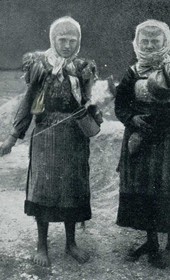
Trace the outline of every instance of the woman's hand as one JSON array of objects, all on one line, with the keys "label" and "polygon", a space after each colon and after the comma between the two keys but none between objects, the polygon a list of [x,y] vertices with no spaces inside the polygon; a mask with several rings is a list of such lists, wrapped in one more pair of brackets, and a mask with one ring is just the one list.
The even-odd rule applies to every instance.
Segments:
[{"label": "woman's hand", "polygon": [[142,131],[147,132],[151,132],[152,128],[152,126],[147,123],[146,120],[149,115],[144,114],[142,115],[137,115],[132,118],[132,124],[136,127],[140,129]]},{"label": "woman's hand", "polygon": [[0,155],[1,157],[11,152],[12,147],[14,146],[17,140],[17,138],[11,135],[8,136],[8,137],[0,147]]}]

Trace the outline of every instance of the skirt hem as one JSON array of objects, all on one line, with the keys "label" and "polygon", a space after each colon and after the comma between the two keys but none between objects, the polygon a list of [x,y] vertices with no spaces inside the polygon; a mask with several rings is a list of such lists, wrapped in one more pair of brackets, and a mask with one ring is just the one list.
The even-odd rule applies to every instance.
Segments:
[{"label": "skirt hem", "polygon": [[67,222],[65,221],[80,222],[92,219],[91,218],[91,209],[90,204],[86,206],[74,208],[68,207],[69,208],[50,207],[42,206],[27,200],[25,201],[24,212],[29,216],[33,216],[44,221],[49,222]]}]

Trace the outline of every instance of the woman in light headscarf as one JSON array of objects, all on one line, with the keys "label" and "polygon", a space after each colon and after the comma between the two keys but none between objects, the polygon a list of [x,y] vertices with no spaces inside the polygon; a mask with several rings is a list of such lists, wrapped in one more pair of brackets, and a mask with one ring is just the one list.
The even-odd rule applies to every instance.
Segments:
[{"label": "woman in light headscarf", "polygon": [[[170,152],[170,60],[169,56],[170,40],[170,32],[169,28],[165,23],[155,20],[147,20],[137,26],[135,38],[133,44],[137,59],[137,63],[128,69],[127,72],[117,88],[117,93],[115,103],[115,111],[118,118],[125,126],[124,138],[123,140],[120,160],[118,169],[120,173],[120,189],[119,206],[117,220],[117,224],[124,227],[130,227],[147,232],[147,242],[129,255],[131,259],[136,260],[143,254],[148,254],[148,260],[154,267],[163,268],[166,266],[159,251],[158,232],[170,233],[170,162],[169,158]],[[168,240],[167,249],[170,249],[170,237],[168,234]]]},{"label": "woman in light headscarf", "polygon": [[[30,149],[30,160],[28,172],[27,187],[25,206],[25,213],[30,216],[35,216],[38,228],[38,242],[37,253],[34,258],[35,263],[45,266],[49,265],[48,251],[47,246],[47,238],[49,222],[64,222],[66,233],[66,252],[81,263],[87,261],[89,257],[87,253],[77,247],[75,240],[75,226],[76,222],[82,222],[91,218],[89,179],[89,137],[84,134],[76,119],[72,117],[73,113],[80,110],[88,101],[91,87],[93,82],[97,76],[95,62],[76,58],[80,49],[81,35],[81,31],[79,23],[70,17],[62,17],[54,22],[51,26],[50,31],[50,38],[51,48],[44,52],[29,53],[24,56],[23,63],[28,90],[19,108],[14,121],[14,127],[11,134],[1,147],[1,156],[10,152],[12,147],[18,138],[23,139],[33,117],[35,118],[35,127],[32,134]],[[89,110],[96,121],[100,122],[97,114],[95,105]]]}]

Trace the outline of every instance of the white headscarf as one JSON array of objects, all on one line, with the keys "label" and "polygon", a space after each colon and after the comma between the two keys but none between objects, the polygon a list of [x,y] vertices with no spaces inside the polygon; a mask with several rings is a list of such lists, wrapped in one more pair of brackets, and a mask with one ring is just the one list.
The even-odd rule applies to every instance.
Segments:
[{"label": "white headscarf", "polygon": [[[50,35],[49,33],[51,47],[46,52],[46,56],[48,60],[48,61],[53,67],[52,73],[55,74],[61,73],[63,71],[61,71],[63,67],[68,65],[69,68],[73,69],[74,67],[72,61],[77,55],[79,53],[81,41],[81,29],[79,23],[72,18],[68,16],[67,16],[60,18],[53,22],[50,28]],[[55,47],[55,40],[57,33],[58,25],[64,23],[66,22],[70,23],[70,30],[72,25],[74,25],[75,26],[77,30],[79,35],[77,39],[78,39],[78,42],[77,47],[71,57],[67,58],[64,58],[59,55]]]},{"label": "white headscarf", "polygon": [[[137,26],[135,34],[135,38],[133,42],[134,51],[135,51],[138,61],[136,65],[138,72],[146,71],[147,69],[145,68],[159,68],[162,63],[166,61],[170,61],[169,55],[168,54],[170,51],[170,30],[167,24],[163,22],[156,20],[151,19],[153,20],[148,20],[142,23]],[[147,53],[139,49],[138,40],[139,32],[147,27],[156,27],[158,28],[164,33],[165,37],[164,43],[163,47],[159,50],[151,53]]]}]

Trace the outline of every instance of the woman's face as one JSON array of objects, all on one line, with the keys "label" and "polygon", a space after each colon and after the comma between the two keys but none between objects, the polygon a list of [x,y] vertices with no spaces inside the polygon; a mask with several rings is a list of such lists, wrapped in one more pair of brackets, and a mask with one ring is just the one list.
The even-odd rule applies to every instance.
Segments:
[{"label": "woman's face", "polygon": [[79,34],[77,28],[67,23],[66,23],[59,24],[59,25],[57,34],[55,38],[55,48],[57,52],[61,57],[68,58],[72,56],[75,52],[77,48],[79,41]]},{"label": "woman's face", "polygon": [[76,37],[74,36],[68,35],[70,34],[64,34],[66,35],[57,36],[55,42],[55,47],[57,52],[61,57],[68,58],[73,55],[76,49],[78,41]]},{"label": "woman's face", "polygon": [[163,47],[165,38],[164,33],[159,31],[160,32],[156,32],[149,30],[143,30],[139,32],[138,39],[138,45],[140,50],[144,52],[149,53],[160,50]]}]

